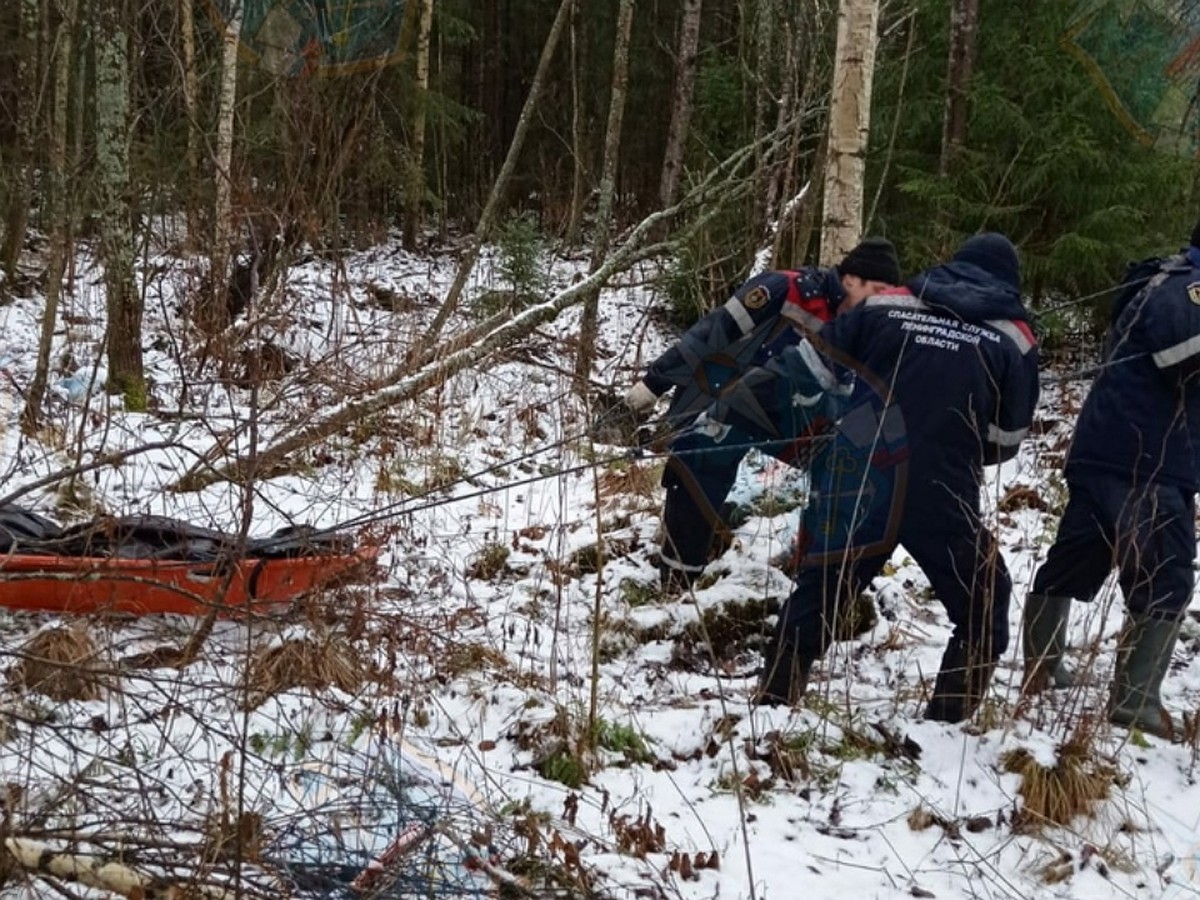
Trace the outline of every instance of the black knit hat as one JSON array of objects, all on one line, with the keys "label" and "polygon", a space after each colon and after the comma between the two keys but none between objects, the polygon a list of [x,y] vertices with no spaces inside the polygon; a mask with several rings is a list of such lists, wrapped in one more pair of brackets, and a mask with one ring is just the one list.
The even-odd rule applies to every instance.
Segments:
[{"label": "black knit hat", "polygon": [[894,246],[889,240],[879,237],[868,237],[850,250],[837,267],[839,273],[853,275],[868,281],[878,281],[893,285],[901,284],[901,274],[899,260]]},{"label": "black knit hat", "polygon": [[1017,291],[1020,291],[1020,266],[1016,249],[1009,239],[1001,233],[988,232],[972,236],[965,240],[953,257],[953,262],[973,264]]}]

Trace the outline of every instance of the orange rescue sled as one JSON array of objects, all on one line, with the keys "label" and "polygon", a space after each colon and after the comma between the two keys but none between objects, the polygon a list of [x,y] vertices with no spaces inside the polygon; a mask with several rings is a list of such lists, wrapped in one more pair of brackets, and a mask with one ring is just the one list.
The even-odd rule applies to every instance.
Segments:
[{"label": "orange rescue sled", "polygon": [[107,557],[78,557],[14,554],[0,557],[0,607],[21,610],[75,614],[107,612],[137,615],[168,613],[204,617],[216,607],[221,617],[234,617],[276,611],[302,594],[345,575],[376,558],[379,548],[366,547],[350,552],[293,556],[282,558],[249,558],[233,562],[203,562]]}]

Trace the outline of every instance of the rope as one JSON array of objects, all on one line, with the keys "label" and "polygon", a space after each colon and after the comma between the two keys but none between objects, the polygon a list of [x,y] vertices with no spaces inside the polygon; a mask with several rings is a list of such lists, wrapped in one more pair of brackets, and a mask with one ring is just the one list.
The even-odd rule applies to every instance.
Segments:
[{"label": "rope", "polygon": [[[554,478],[579,474],[614,463],[709,454],[761,448],[793,443],[787,439],[740,442],[686,450],[656,449],[655,445],[666,438],[661,436],[652,444],[644,444],[586,462],[542,474],[533,475],[499,485],[483,487],[468,493],[421,502],[435,493],[458,484],[469,484],[487,475],[568,445],[585,436],[584,432],[541,447],[520,456],[501,461],[478,471],[463,476],[453,482],[393,502],[330,526],[307,533],[303,538],[315,540],[348,530],[378,524],[455,502],[471,500],[499,492],[528,486]],[[297,534],[287,534],[274,538],[262,539],[256,546],[266,548],[277,544],[297,541]],[[691,426],[669,433],[671,440],[694,431]],[[669,418],[664,416],[650,422],[666,422]]]}]

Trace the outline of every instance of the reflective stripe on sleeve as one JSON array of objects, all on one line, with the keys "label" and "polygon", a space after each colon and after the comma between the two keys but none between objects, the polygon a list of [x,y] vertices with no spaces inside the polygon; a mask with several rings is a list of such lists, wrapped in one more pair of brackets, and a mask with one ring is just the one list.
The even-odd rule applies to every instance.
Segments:
[{"label": "reflective stripe on sleeve", "polygon": [[863,302],[863,306],[874,307],[888,307],[925,310],[930,309],[929,305],[919,298],[906,293],[898,294],[883,292],[867,298]]},{"label": "reflective stripe on sleeve", "polygon": [[823,389],[835,393],[844,393],[846,386],[841,384],[835,374],[827,365],[816,349],[806,340],[802,340],[797,346],[797,351],[805,364]]},{"label": "reflective stripe on sleeve", "polygon": [[1152,358],[1158,368],[1162,369],[1176,365],[1200,353],[1200,335],[1195,335],[1190,338],[1153,354]]},{"label": "reflective stripe on sleeve", "polygon": [[743,304],[737,297],[731,297],[723,307],[731,316],[743,334],[747,334],[754,329],[755,323]]},{"label": "reflective stripe on sleeve", "polygon": [[784,306],[780,315],[798,324],[806,330],[815,333],[819,331],[826,322],[820,317],[796,303],[787,302]]},{"label": "reflective stripe on sleeve", "polygon": [[1035,345],[1029,334],[1016,321],[996,319],[997,320],[986,320],[984,324],[1012,340],[1017,346],[1020,353],[1025,356]]},{"label": "reflective stripe on sleeve", "polygon": [[995,424],[991,422],[988,427],[987,439],[990,443],[1005,447],[1014,447],[1019,445],[1028,433],[1029,427],[1012,430],[1002,429]]}]

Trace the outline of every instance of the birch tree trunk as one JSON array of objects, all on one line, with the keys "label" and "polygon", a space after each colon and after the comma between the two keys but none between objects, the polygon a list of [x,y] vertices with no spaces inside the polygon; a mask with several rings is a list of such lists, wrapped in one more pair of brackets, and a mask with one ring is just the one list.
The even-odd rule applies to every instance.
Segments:
[{"label": "birch tree trunk", "polygon": [[413,141],[409,165],[408,206],[404,231],[404,244],[409,248],[413,247],[422,223],[425,193],[424,162],[426,122],[429,75],[430,44],[434,7],[434,0],[421,0],[417,38],[415,66],[416,72],[417,104],[413,122]]},{"label": "birch tree trunk", "polygon": [[[611,238],[616,189],[616,180],[628,81],[629,48],[635,0],[621,0],[614,46],[612,80],[609,113],[607,122],[597,212],[597,228],[591,255],[591,271],[596,271],[603,262],[608,252]],[[593,361],[598,318],[599,287],[585,296],[583,308],[576,368],[581,393],[585,392]]]},{"label": "birch tree trunk", "polygon": [[864,192],[865,157],[869,135],[871,94],[879,15],[879,0],[840,0],[833,86],[829,117],[828,147],[824,183],[824,200],[820,259],[823,265],[835,265],[861,238]]},{"label": "birch tree trunk", "polygon": [[17,264],[25,238],[33,190],[37,121],[40,115],[39,104],[38,27],[39,0],[17,0],[19,4],[19,46],[17,60],[17,76],[19,95],[17,118],[18,173],[13,180],[14,187],[7,212],[4,242],[0,249],[0,265],[10,281],[15,277]]},{"label": "birch tree trunk", "polygon": [[67,184],[66,151],[68,127],[68,102],[70,89],[73,36],[77,12],[77,0],[62,0],[56,4],[59,9],[58,25],[52,41],[48,42],[52,48],[51,63],[53,67],[53,95],[47,148],[49,171],[45,217],[50,231],[44,304],[35,373],[26,395],[26,404],[22,418],[22,429],[29,434],[36,430],[48,381],[52,342],[57,322],[70,230],[70,220]]},{"label": "birch tree trunk", "polygon": [[197,324],[207,333],[216,334],[229,325],[228,290],[232,227],[232,160],[234,121],[237,96],[238,58],[237,54],[241,23],[241,3],[236,0],[231,7],[222,38],[223,42],[221,78],[219,92],[214,164],[215,194],[210,252],[210,290],[198,311]]},{"label": "birch tree trunk", "polygon": [[676,198],[684,161],[692,113],[697,68],[702,6],[702,0],[684,0],[675,67],[671,117],[669,123],[659,193],[660,205],[665,208],[673,204]]},{"label": "birch tree trunk", "polygon": [[108,388],[124,395],[128,409],[143,410],[146,402],[141,343],[142,299],[134,280],[134,245],[131,220],[129,155],[130,145],[130,118],[129,37],[126,30],[127,10],[125,0],[98,0],[95,6],[97,17],[95,69],[96,73],[96,169],[99,181],[101,249],[104,261],[107,308]]},{"label": "birch tree trunk", "polygon": [[979,0],[952,0],[951,4],[947,74],[947,90],[939,173],[943,176],[948,174],[966,139],[969,107],[969,88],[975,60],[979,14]]},{"label": "birch tree trunk", "polygon": [[493,227],[503,194],[516,168],[516,163],[533,119],[533,113],[542,91],[550,65],[567,22],[573,0],[561,0],[559,8],[543,47],[537,69],[500,172],[497,177],[475,231],[466,248],[447,297],[420,343],[410,354],[410,359],[420,358],[433,346],[446,322],[457,308],[467,281],[477,261],[483,243]]},{"label": "birch tree trunk", "polygon": [[182,86],[185,114],[187,118],[187,137],[186,160],[187,182],[184,192],[188,227],[187,239],[190,245],[199,236],[199,219],[197,205],[200,194],[200,150],[203,140],[200,128],[198,96],[199,91],[196,67],[196,50],[193,5],[194,0],[178,0],[181,48]]}]

